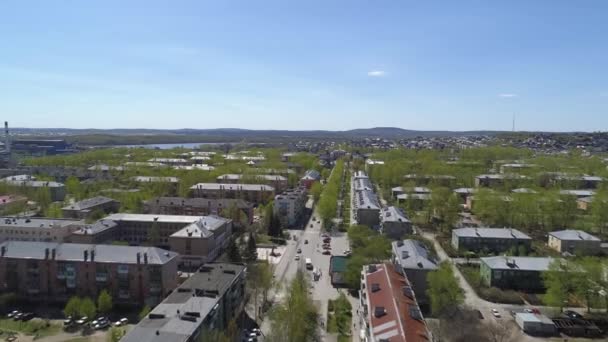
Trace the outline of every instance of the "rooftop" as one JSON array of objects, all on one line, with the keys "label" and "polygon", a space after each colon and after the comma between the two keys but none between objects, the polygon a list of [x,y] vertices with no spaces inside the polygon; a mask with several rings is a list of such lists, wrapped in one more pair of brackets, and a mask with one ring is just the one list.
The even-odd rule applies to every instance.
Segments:
[{"label": "rooftop", "polygon": [[131,179],[137,182],[163,182],[178,183],[179,179],[176,177],[165,177],[145,176],[136,176]]},{"label": "rooftop", "polygon": [[409,240],[397,241],[392,242],[392,247],[393,255],[403,269],[423,269],[432,270],[437,269],[437,261],[431,257],[430,253],[426,247],[420,241],[408,239]]},{"label": "rooftop", "polygon": [[264,184],[236,184],[214,183],[198,183],[189,188],[192,190],[200,189],[207,190],[217,190],[238,191],[242,190],[247,191],[267,191],[271,192],[275,190],[274,187]]},{"label": "rooftop", "polygon": [[220,176],[219,175],[216,179],[219,181],[224,180],[239,180],[243,178],[258,179],[260,179],[268,181],[287,181],[287,178],[284,177],[280,175],[255,174],[251,175],[233,174],[225,174]]},{"label": "rooftop", "polygon": [[481,262],[487,265],[492,269],[507,270],[512,270],[514,269],[530,271],[547,271],[551,263],[555,259],[548,257],[516,257],[496,256],[494,257],[486,257],[480,258]]},{"label": "rooftop", "polygon": [[372,209],[380,209],[381,207],[377,195],[373,192],[369,190],[362,190],[355,193],[356,198],[355,199],[355,208]]},{"label": "rooftop", "polygon": [[400,194],[395,197],[399,200],[415,199],[420,200],[430,200],[431,198],[431,194],[427,194],[421,193],[422,194],[416,193],[412,194]]},{"label": "rooftop", "polygon": [[302,178],[303,179],[308,179],[319,180],[321,177],[320,173],[316,170],[307,170],[305,174]]},{"label": "rooftop", "polygon": [[133,264],[137,264],[137,254],[141,254],[141,262],[143,263],[143,255],[147,253],[148,264],[165,264],[179,254],[154,247],[103,245],[80,244],[66,243],[40,242],[16,241],[7,241],[0,244],[0,248],[6,248],[4,256],[6,258],[45,260],[46,256],[46,250],[52,251],[54,249],[56,252],[55,260],[66,261],[84,261],[84,252],[87,251],[88,255],[91,255],[91,251],[94,251],[94,261],[102,263],[110,263]]},{"label": "rooftop", "polygon": [[595,194],[595,192],[591,190],[561,190],[559,193],[562,195],[567,195],[581,197],[587,197],[594,196]]},{"label": "rooftop", "polygon": [[204,265],[199,271],[195,273],[167,297],[164,301],[154,308],[148,316],[142,320],[121,339],[122,342],[186,342],[200,326],[205,319],[214,309],[224,294],[241,274],[246,270],[244,266],[235,264],[218,263]]},{"label": "rooftop", "polygon": [[523,175],[509,174],[484,174],[476,176],[477,179],[508,179],[512,180],[521,179],[527,179],[528,177]]},{"label": "rooftop", "polygon": [[562,230],[558,231],[550,232],[549,235],[553,236],[561,240],[572,241],[578,241],[582,240],[591,241],[601,241],[600,239],[584,231],[580,230]]},{"label": "rooftop", "polygon": [[254,206],[253,204],[241,199],[217,199],[197,198],[175,197],[159,197],[148,200],[146,203],[150,205],[169,206],[203,207],[214,208],[230,208],[234,206],[241,209],[248,209]]},{"label": "rooftop", "polygon": [[370,333],[376,341],[386,340],[393,342],[407,342],[430,341],[430,335],[425,321],[418,306],[415,295],[407,278],[396,272],[392,264],[380,264],[365,267],[366,276],[365,280],[366,286],[364,291],[369,302],[368,315]]},{"label": "rooftop", "polygon": [[373,186],[369,178],[353,178],[353,186],[355,191],[368,190],[373,190]]},{"label": "rooftop", "polygon": [[5,228],[12,227],[35,228],[52,228],[65,227],[71,225],[80,225],[84,224],[84,221],[69,219],[41,218],[20,217],[0,217],[0,227]]},{"label": "rooftop", "polygon": [[528,240],[531,239],[529,236],[516,229],[508,228],[461,228],[452,230],[453,234],[460,237],[468,237],[491,238],[514,239],[524,239]]},{"label": "rooftop", "polygon": [[62,208],[64,210],[85,210],[95,206],[105,204],[105,203],[116,202],[116,201],[110,198],[101,196],[97,196],[92,198],[86,199],[72,204]]},{"label": "rooftop", "polygon": [[400,208],[393,206],[388,206],[390,207],[386,207],[381,210],[381,222],[410,222],[410,221],[405,212]]},{"label": "rooftop", "polygon": [[365,172],[361,171],[355,171],[353,175],[353,178],[368,178],[367,174]]},{"label": "rooftop", "polygon": [[458,194],[474,194],[477,190],[474,188],[456,188],[458,189],[454,189],[453,191]]}]

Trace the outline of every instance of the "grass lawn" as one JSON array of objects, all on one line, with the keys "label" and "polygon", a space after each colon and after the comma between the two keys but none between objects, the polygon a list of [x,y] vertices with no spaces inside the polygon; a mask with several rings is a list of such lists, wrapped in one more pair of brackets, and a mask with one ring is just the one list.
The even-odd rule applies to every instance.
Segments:
[{"label": "grass lawn", "polygon": [[327,331],[330,333],[337,333],[339,340],[342,337],[344,341],[350,340],[350,328],[352,321],[351,305],[347,298],[342,294],[337,300],[330,300],[328,304],[328,308]]},{"label": "grass lawn", "polygon": [[61,331],[61,326],[58,324],[49,323],[49,325],[46,324],[45,321],[38,319],[34,319],[26,322],[20,321],[15,321],[11,319],[0,319],[0,329],[10,331],[16,332],[20,332],[27,335],[34,335],[40,338],[57,334]]}]

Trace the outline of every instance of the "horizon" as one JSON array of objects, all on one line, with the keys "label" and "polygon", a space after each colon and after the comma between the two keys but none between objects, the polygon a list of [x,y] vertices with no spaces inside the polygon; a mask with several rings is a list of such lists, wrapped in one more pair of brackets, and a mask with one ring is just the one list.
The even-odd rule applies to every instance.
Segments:
[{"label": "horizon", "polygon": [[512,117],[516,117],[515,132],[591,132],[608,130],[608,83],[604,77],[608,66],[608,43],[604,36],[608,29],[608,3],[597,0],[582,5],[544,0],[535,2],[485,3],[474,2],[439,4],[407,2],[372,4],[360,1],[323,2],[315,0],[300,4],[288,4],[275,0],[261,5],[243,1],[212,3],[189,1],[169,4],[136,0],[127,4],[114,0],[93,3],[41,2],[34,6],[18,2],[0,4],[0,11],[9,14],[0,23],[0,37],[5,43],[0,49],[0,111],[14,127],[63,127],[70,129],[183,129],[218,127],[239,127],[250,130],[341,131],[371,127],[400,127],[416,131],[512,131]]}]

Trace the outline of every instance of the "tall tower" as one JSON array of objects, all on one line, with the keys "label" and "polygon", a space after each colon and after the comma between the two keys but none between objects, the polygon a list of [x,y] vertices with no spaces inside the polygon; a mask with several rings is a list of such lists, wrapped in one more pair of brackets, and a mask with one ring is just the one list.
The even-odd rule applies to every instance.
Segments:
[{"label": "tall tower", "polygon": [[9,132],[8,123],[9,122],[5,121],[5,151],[10,154],[11,151],[10,140]]}]

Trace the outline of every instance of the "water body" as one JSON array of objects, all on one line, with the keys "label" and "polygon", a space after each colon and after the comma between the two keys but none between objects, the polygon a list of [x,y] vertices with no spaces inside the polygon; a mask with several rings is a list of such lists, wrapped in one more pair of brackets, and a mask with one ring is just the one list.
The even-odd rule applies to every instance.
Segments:
[{"label": "water body", "polygon": [[230,144],[234,144],[236,143],[214,142],[210,142],[212,143],[206,142],[208,143],[176,143],[154,144],[147,144],[125,145],[113,145],[113,147],[130,148],[137,148],[160,149],[167,149],[180,148],[193,149],[197,148],[202,145],[209,145],[207,146]]}]

